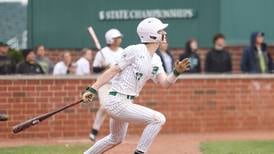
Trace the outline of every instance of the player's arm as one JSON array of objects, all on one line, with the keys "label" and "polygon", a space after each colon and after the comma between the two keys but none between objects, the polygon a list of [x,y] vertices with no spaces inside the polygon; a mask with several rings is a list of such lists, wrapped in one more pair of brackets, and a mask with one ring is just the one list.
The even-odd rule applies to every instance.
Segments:
[{"label": "player's arm", "polygon": [[107,71],[103,73],[91,87],[97,90],[103,85],[108,82],[117,74],[122,70],[132,63],[133,62],[135,57],[134,54],[131,54],[130,50],[124,53],[123,54],[120,60],[117,61],[116,65],[111,66]]},{"label": "player's arm", "polygon": [[91,86],[87,88],[86,89],[82,96],[83,101],[86,103],[92,102],[92,101],[95,97],[97,94],[98,89],[102,86],[107,83],[117,74],[128,66],[132,64],[135,58],[135,54],[133,53],[132,52],[131,48],[128,47],[128,49],[124,51],[122,57],[117,61],[116,65],[114,65],[112,66],[101,75],[100,75],[95,83]]},{"label": "player's arm", "polygon": [[184,72],[189,70],[190,68],[190,63],[188,59],[189,58],[187,58],[180,61],[177,60],[175,63],[174,71],[170,74],[168,75],[165,73],[161,73],[157,75],[157,80],[160,85],[164,87],[168,87],[172,85],[172,84],[176,82],[178,76]]},{"label": "player's arm", "polygon": [[117,74],[122,70],[117,66],[119,65],[114,65],[107,70],[101,75],[97,78],[96,82],[91,86],[86,88],[85,92],[82,95],[83,102],[86,103],[92,102],[95,97],[97,96],[97,92],[99,88],[103,86],[103,85],[107,83]]},{"label": "player's arm", "polygon": [[96,81],[91,87],[96,90],[97,90],[105,84],[109,82],[113,77],[121,71],[121,69],[117,66],[119,65],[114,65],[107,70],[101,75],[100,75]]}]

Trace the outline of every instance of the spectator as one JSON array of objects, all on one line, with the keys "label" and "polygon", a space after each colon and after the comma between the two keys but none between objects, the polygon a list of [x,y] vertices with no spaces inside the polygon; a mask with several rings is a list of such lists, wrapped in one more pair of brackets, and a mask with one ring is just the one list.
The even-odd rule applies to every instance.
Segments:
[{"label": "spectator", "polygon": [[24,51],[23,49],[24,61],[22,62],[17,66],[16,73],[21,74],[44,74],[44,72],[41,67],[37,62],[36,64],[35,58],[35,54],[33,50],[29,49],[25,49]]},{"label": "spectator", "polygon": [[16,66],[15,62],[12,58],[8,56],[9,46],[7,44],[0,42],[0,75],[11,74],[15,73],[15,70]]},{"label": "spectator", "polygon": [[182,54],[181,54],[179,59],[180,61],[186,58],[189,58],[191,66],[189,71],[187,72],[192,73],[200,73],[201,71],[201,63],[199,55],[197,54],[198,50],[198,44],[196,40],[195,39],[191,39],[187,41],[185,45],[185,52]]},{"label": "spectator", "polygon": [[209,73],[231,73],[232,71],[232,65],[231,56],[228,51],[227,51],[224,49],[225,45],[225,36],[222,34],[219,33],[215,35],[213,39],[214,47],[214,48],[209,51],[206,56],[205,69],[206,72]]},{"label": "spectator", "polygon": [[72,58],[70,53],[69,52],[65,52],[63,56],[63,60],[59,62],[54,66],[53,75],[61,75],[74,74],[75,72],[75,67],[73,63],[72,65]]},{"label": "spectator", "polygon": [[255,32],[251,34],[250,42],[250,46],[244,49],[241,62],[241,68],[242,72],[251,73],[268,73],[272,71],[273,69],[273,64],[271,56],[267,49],[267,45],[264,42],[264,33],[260,32]]},{"label": "spectator", "polygon": [[92,50],[88,49],[89,48],[84,48],[82,51],[83,55],[84,56],[80,58],[76,63],[76,75],[89,75],[91,73],[90,66],[90,61],[91,61],[93,57],[92,54]]},{"label": "spectator", "polygon": [[35,48],[36,58],[36,62],[42,67],[43,71],[47,74],[51,74],[53,70],[53,66],[54,66],[52,62],[49,58],[44,55],[46,54],[45,47],[43,45],[39,45]]},{"label": "spectator", "polygon": [[163,67],[166,73],[169,74],[173,71],[173,68],[174,60],[171,54],[168,50],[168,43],[166,42],[161,42],[159,47],[157,51],[155,52],[159,55],[163,65]]}]

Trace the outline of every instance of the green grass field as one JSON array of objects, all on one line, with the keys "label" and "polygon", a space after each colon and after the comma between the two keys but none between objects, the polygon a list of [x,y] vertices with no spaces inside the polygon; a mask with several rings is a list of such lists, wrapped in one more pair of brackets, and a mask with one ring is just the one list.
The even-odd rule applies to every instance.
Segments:
[{"label": "green grass field", "polygon": [[0,148],[0,154],[81,154],[87,149],[91,146],[87,144],[72,145],[68,144],[66,145],[56,145],[38,146],[28,146],[16,147],[4,148]]},{"label": "green grass field", "polygon": [[274,154],[274,141],[218,141],[214,142],[206,142],[201,144],[201,150],[203,153],[204,154]]},{"label": "green grass field", "polygon": [[[205,142],[201,144],[201,151],[205,154],[274,154],[274,141],[213,141],[211,142]],[[55,145],[33,146],[12,147],[8,148],[0,148],[0,154],[82,154],[84,150],[88,149],[91,146],[87,144],[78,144],[74,145],[69,144],[65,145]]]}]

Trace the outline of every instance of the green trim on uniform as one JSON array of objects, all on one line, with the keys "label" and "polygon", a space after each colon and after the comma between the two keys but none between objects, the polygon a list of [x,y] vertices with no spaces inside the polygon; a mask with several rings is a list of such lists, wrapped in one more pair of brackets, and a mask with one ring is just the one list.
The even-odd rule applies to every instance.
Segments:
[{"label": "green trim on uniform", "polygon": [[97,95],[97,91],[93,88],[92,87],[88,87],[87,86],[86,91],[88,91],[92,93]]},{"label": "green trim on uniform", "polygon": [[109,95],[115,96],[119,93],[115,91],[111,91],[110,93],[109,91]]},{"label": "green trim on uniform", "polygon": [[[111,91],[110,90],[109,95],[115,96],[119,93],[115,91]],[[127,95],[126,94],[127,99],[130,99],[131,100],[135,98],[135,96]]]},{"label": "green trim on uniform", "polygon": [[131,100],[135,98],[135,96],[133,96],[127,95],[127,99],[130,99]]},{"label": "green trim on uniform", "polygon": [[173,74],[177,77],[182,73],[179,73],[175,68],[173,71]]}]

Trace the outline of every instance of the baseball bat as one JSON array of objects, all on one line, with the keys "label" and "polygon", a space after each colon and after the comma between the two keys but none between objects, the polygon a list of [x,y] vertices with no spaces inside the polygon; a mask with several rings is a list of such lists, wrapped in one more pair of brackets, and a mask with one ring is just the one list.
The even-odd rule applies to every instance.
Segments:
[{"label": "baseball bat", "polygon": [[103,58],[104,60],[105,58],[105,57],[103,53],[101,51],[101,46],[97,36],[92,26],[89,26],[88,28],[88,32],[92,39],[96,47],[99,51]]},{"label": "baseball bat", "polygon": [[97,49],[100,50],[101,48],[101,46],[97,36],[92,26],[89,26],[88,29],[88,31],[94,42]]},{"label": "baseball bat", "polygon": [[74,106],[79,104],[84,101],[83,100],[79,100],[79,101],[66,105],[60,108],[54,110],[50,112],[40,115],[37,116],[23,122],[18,124],[19,125],[14,126],[12,130],[15,134],[20,132],[30,127],[38,124],[44,120],[62,111],[66,109]]}]

